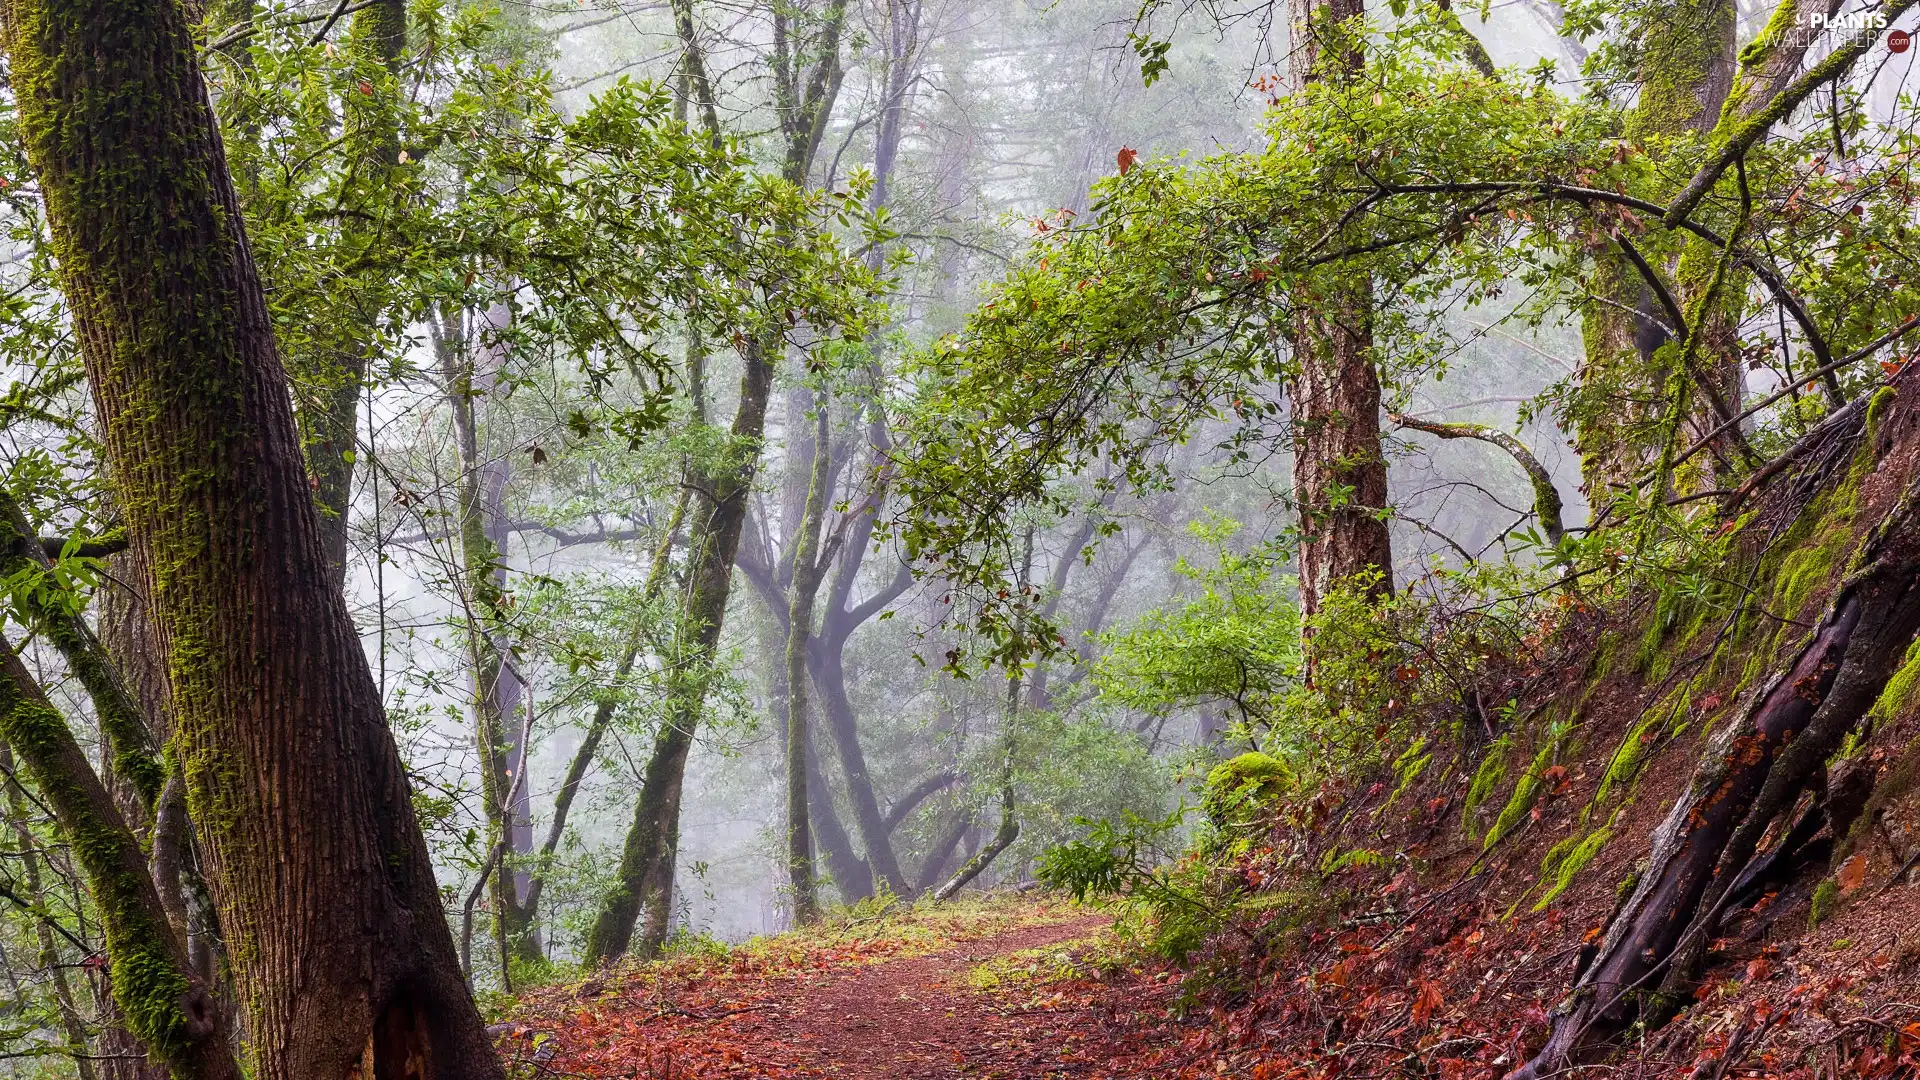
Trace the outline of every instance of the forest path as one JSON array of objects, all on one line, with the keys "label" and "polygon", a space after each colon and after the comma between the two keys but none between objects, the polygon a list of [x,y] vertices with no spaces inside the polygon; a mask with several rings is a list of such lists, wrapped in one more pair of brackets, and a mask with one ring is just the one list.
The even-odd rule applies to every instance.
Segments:
[{"label": "forest path", "polygon": [[934,1080],[953,1076],[1037,1080],[1084,1075],[1090,1064],[1079,1060],[1074,1046],[1087,1036],[1072,1029],[1057,1012],[1016,1000],[1031,995],[999,993],[970,985],[969,976],[984,964],[1008,960],[1021,953],[1086,939],[1109,922],[1103,917],[1086,917],[1069,922],[1021,928],[926,956],[894,960],[850,971],[803,988],[738,1026],[747,1043],[764,1048],[767,1064],[802,1070],[791,1075],[868,1080]]},{"label": "forest path", "polygon": [[1045,903],[1023,902],[958,919],[913,913],[881,927],[786,935],[722,954],[687,957],[527,995],[510,1023],[500,1025],[503,1052],[528,1075],[679,1080],[746,1078],[862,1080],[1093,1080],[1113,1048],[1100,1016],[1081,998],[1051,989],[1070,968],[1069,955],[1101,934],[1112,918]]}]

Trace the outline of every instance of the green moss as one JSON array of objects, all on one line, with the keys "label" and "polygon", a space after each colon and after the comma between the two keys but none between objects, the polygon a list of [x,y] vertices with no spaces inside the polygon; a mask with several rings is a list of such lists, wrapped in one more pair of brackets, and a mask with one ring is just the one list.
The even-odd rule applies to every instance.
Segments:
[{"label": "green moss", "polygon": [[1701,87],[1707,85],[1726,52],[1731,49],[1734,32],[1733,5],[1711,0],[1680,0],[1651,9],[1658,14],[1641,20],[1633,37],[1640,53],[1638,103],[1626,123],[1627,137],[1639,140],[1670,137],[1703,127]]},{"label": "green moss", "polygon": [[1490,745],[1469,786],[1463,810],[1463,819],[1466,823],[1469,835],[1473,835],[1472,819],[1474,814],[1487,800],[1506,777],[1508,756],[1511,745],[1511,734],[1503,734]]},{"label": "green moss", "polygon": [[1875,721],[1893,721],[1909,713],[1920,701],[1920,659],[1920,640],[1916,640],[1909,648],[1901,665],[1889,679],[1875,703],[1868,712],[1869,719]]},{"label": "green moss", "polygon": [[1294,781],[1293,771],[1277,758],[1256,751],[1242,754],[1217,766],[1208,774],[1202,797],[1202,807],[1215,824],[1224,826],[1234,811],[1268,800],[1284,792]]},{"label": "green moss", "polygon": [[1820,882],[1813,893],[1808,916],[1808,925],[1810,929],[1816,927],[1826,920],[1837,908],[1839,900],[1839,890],[1836,882],[1830,878]]},{"label": "green moss", "polygon": [[1513,793],[1483,840],[1483,850],[1490,849],[1518,826],[1531,810],[1546,786],[1544,775],[1559,751],[1566,729],[1565,725],[1556,723],[1550,730],[1548,739],[1535,756],[1515,786]]},{"label": "green moss", "polygon": [[1551,876],[1554,882],[1546,894],[1535,904],[1534,911],[1542,911],[1569,888],[1575,875],[1588,866],[1614,835],[1610,826],[1591,831],[1583,837],[1576,834],[1563,841],[1549,855],[1559,852],[1559,856],[1551,866],[1543,861],[1543,876]]},{"label": "green moss", "polygon": [[1422,775],[1434,759],[1427,737],[1421,736],[1395,761],[1394,766],[1398,782],[1386,805],[1390,807]]}]

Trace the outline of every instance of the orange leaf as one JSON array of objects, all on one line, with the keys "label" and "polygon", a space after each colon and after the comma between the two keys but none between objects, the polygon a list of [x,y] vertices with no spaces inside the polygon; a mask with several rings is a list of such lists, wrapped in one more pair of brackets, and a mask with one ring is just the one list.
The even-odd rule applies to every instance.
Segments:
[{"label": "orange leaf", "polygon": [[1137,161],[1138,157],[1138,151],[1124,145],[1117,153],[1117,165],[1120,175],[1125,176]]},{"label": "orange leaf", "polygon": [[1920,1049],[1920,1022],[1915,1022],[1907,1025],[1899,1031],[1899,1048],[1903,1054],[1911,1054]]},{"label": "orange leaf", "polygon": [[1439,986],[1431,982],[1422,982],[1412,1009],[1412,1015],[1416,1023],[1424,1023],[1443,1005],[1444,999]]},{"label": "orange leaf", "polygon": [[1842,893],[1852,893],[1864,883],[1867,869],[1867,857],[1864,852],[1855,855],[1843,865],[1837,876],[1838,885]]}]

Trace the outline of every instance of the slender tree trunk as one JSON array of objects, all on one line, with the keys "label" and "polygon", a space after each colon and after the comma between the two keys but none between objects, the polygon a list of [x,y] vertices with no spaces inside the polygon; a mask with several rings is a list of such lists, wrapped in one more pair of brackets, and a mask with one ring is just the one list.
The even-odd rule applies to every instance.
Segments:
[{"label": "slender tree trunk", "polygon": [[[666,719],[645,769],[641,796],[624,844],[617,882],[604,900],[587,940],[587,961],[608,961],[626,952],[644,910],[639,953],[650,958],[664,945],[671,921],[682,789],[687,761],[712,677],[737,555],[757,471],[773,372],[780,360],[785,341],[777,330],[756,329],[744,341],[742,386],[731,431],[729,458],[696,479],[704,494],[690,537],[691,555],[680,630],[682,641],[669,663]],[[786,145],[782,171],[786,181],[804,187],[840,85],[840,40],[847,0],[829,0],[815,33],[794,39],[790,8],[776,6],[774,17],[775,104]],[[713,91],[693,23],[691,0],[674,0],[675,23],[681,40],[682,62],[710,131],[719,138]]]},{"label": "slender tree trunk", "polygon": [[[462,977],[399,755],[320,534],[282,368],[190,32],[177,5],[159,0],[12,0],[5,32],[24,145],[38,176],[112,477],[167,663],[177,729],[173,740],[222,925],[230,940],[257,1080],[407,1074],[428,1078],[503,1076]],[[130,1023],[151,1015],[152,994],[134,997]],[[171,935],[163,914],[149,935]]]},{"label": "slender tree trunk", "polygon": [[512,317],[505,304],[496,304],[484,314],[474,335],[444,325],[436,337],[454,425],[461,475],[456,488],[462,594],[466,604],[468,658],[475,740],[481,767],[481,792],[489,845],[504,844],[489,890],[498,939],[510,956],[534,962],[543,957],[526,899],[526,860],[532,853],[531,804],[527,784],[514,782],[526,759],[520,708],[525,689],[510,661],[506,642],[505,545],[507,538],[504,496],[511,469],[510,459],[485,457],[480,432],[481,412],[475,403],[488,400],[507,359],[504,347],[494,339]]},{"label": "slender tree trunk", "polygon": [[825,570],[821,550],[821,535],[832,474],[832,451],[828,401],[824,395],[815,398],[816,421],[811,474],[793,550],[785,658],[787,690],[786,758],[788,859],[795,923],[812,923],[819,918],[809,817],[808,750],[809,746],[807,649],[812,635],[815,602]]},{"label": "slender tree trunk", "polygon": [[751,341],[743,353],[743,373],[728,459],[698,478],[694,486],[703,493],[690,535],[690,560],[680,628],[682,640],[669,660],[666,720],[644,770],[642,791],[623,848],[617,882],[603,902],[587,939],[586,958],[591,964],[610,960],[626,953],[644,907],[646,918],[639,952],[650,957],[664,944],[669,928],[679,826],[680,799],[686,764],[711,678],[759,455],[773,371],[779,348],[777,337]]},{"label": "slender tree trunk", "polygon": [[[344,197],[371,210],[364,216],[346,216],[341,243],[344,259],[354,261],[385,239],[380,234],[384,208],[394,205],[390,179],[398,166],[399,140],[396,111],[402,99],[399,75],[407,40],[407,0],[376,0],[355,12],[347,37],[350,56],[386,70],[378,94],[349,94],[342,107],[353,160],[352,186]],[[359,402],[374,345],[374,326],[361,326],[345,337],[334,356],[293,358],[291,366],[319,389],[297,411],[315,501],[321,510],[321,544],[337,581],[344,583],[348,542],[349,510],[352,498]],[[384,268],[377,267],[352,284],[378,290]]]},{"label": "slender tree trunk", "polygon": [[987,868],[1003,852],[1017,840],[1021,828],[1015,813],[1015,792],[1013,780],[1014,747],[1023,669],[1017,668],[1009,675],[1003,722],[1004,760],[1001,792],[1000,823],[992,839],[963,866],[960,871],[932,894],[936,901],[948,901]]},{"label": "slender tree trunk", "polygon": [[[1299,583],[1303,614],[1313,616],[1327,593],[1349,579],[1359,579],[1370,594],[1392,593],[1392,551],[1386,518],[1387,472],[1380,441],[1381,388],[1373,357],[1371,284],[1334,272],[1311,291],[1296,295],[1291,333],[1295,370],[1291,386],[1294,438],[1294,495],[1300,520]],[[1364,14],[1362,0],[1290,0],[1294,24],[1307,37],[1294,48],[1293,76],[1302,89],[1322,79],[1351,80],[1362,76],[1365,63],[1356,46],[1336,53],[1320,47],[1319,38]]]},{"label": "slender tree trunk", "polygon": [[[129,787],[142,825],[149,821],[165,780],[164,770],[153,750],[153,739],[146,720],[112,664],[103,646],[82,616],[67,609],[53,590],[23,590],[21,595],[33,628],[55,646],[94,704],[96,716],[109,751],[112,775]],[[0,548],[0,574],[9,577],[32,570],[51,571],[52,564],[21,507],[9,496],[0,491],[0,534],[6,541]]]},{"label": "slender tree trunk", "polygon": [[834,745],[847,786],[856,828],[870,866],[878,882],[898,894],[905,895],[910,887],[900,868],[859,740],[858,721],[847,691],[841,651],[816,650],[822,654],[813,667],[813,680],[821,695]]},{"label": "slender tree trunk", "polygon": [[[1745,372],[1739,345],[1739,324],[1745,314],[1750,275],[1733,265],[1711,303],[1705,294],[1720,252],[1697,239],[1684,248],[1674,272],[1676,299],[1684,317],[1693,319],[1699,360],[1687,374],[1692,392],[1682,403],[1677,419],[1688,444],[1712,436],[1691,474],[1690,491],[1721,488],[1727,476],[1745,472],[1758,463],[1739,425],[1725,424],[1740,411]],[[1698,126],[1710,124],[1709,143],[1718,144],[1767,105],[1798,74],[1814,35],[1810,32],[1788,32],[1757,41],[1740,53],[1739,67],[1714,119],[1702,118]],[[1840,0],[1784,0],[1768,26],[1801,26],[1808,11],[1838,12]],[[1828,375],[1829,402],[1839,406],[1838,382]],[[1717,79],[1708,79],[1709,94],[1717,85]]]},{"label": "slender tree trunk", "polygon": [[961,810],[955,813],[947,832],[930,847],[915,882],[915,895],[922,895],[940,883],[940,878],[968,831],[975,823],[975,814],[970,810]]}]

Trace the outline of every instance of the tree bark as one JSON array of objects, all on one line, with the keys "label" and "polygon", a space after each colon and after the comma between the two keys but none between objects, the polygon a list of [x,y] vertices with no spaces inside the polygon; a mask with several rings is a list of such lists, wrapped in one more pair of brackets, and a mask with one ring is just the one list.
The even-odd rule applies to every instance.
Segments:
[{"label": "tree bark", "polygon": [[[502,502],[511,472],[510,458],[484,456],[480,431],[482,413],[475,403],[488,399],[507,360],[505,347],[492,338],[505,328],[512,314],[505,304],[495,304],[480,319],[475,334],[444,324],[435,336],[454,425],[461,475],[456,486],[461,596],[464,603],[475,742],[481,767],[481,791],[488,843],[505,845],[488,891],[502,951],[520,960],[537,961],[543,956],[526,901],[529,884],[525,864],[532,851],[531,802],[527,784],[513,782],[526,760],[519,711],[525,688],[510,661],[505,637],[507,516]],[[503,955],[503,978],[509,978]]]},{"label": "tree bark", "polygon": [[[1697,237],[1684,248],[1674,273],[1676,301],[1683,312],[1692,312],[1701,360],[1687,375],[1698,383],[1699,393],[1677,417],[1688,442],[1703,442],[1709,453],[1694,470],[1693,491],[1722,487],[1725,476],[1745,471],[1758,463],[1738,423],[1728,423],[1740,410],[1745,372],[1739,345],[1739,325],[1746,312],[1751,276],[1730,265],[1726,281],[1711,300],[1704,294],[1719,253]],[[1741,52],[1740,65],[1709,132],[1709,143],[1720,144],[1765,108],[1799,71],[1814,35],[1810,32],[1791,32],[1763,38]],[[1800,26],[1807,8],[1832,14],[1839,10],[1839,0],[1784,0],[1768,26]],[[1836,408],[1841,404],[1837,379],[1829,373],[1826,381],[1830,404]]]},{"label": "tree bark", "polygon": [[[1295,370],[1289,386],[1294,437],[1294,494],[1300,525],[1298,575],[1303,615],[1312,617],[1328,593],[1352,578],[1373,596],[1392,593],[1392,551],[1386,518],[1387,472],[1380,442],[1381,390],[1373,354],[1370,283],[1331,276],[1312,291],[1297,293],[1291,331]],[[1322,36],[1364,15],[1363,0],[1290,0],[1294,25],[1307,35],[1293,50],[1293,77],[1302,89],[1322,79],[1349,81],[1362,76],[1365,60],[1352,40],[1337,52],[1321,46]]]},{"label": "tree bark", "polygon": [[258,1080],[359,1076],[498,1077],[503,1075],[460,972],[424,840],[414,819],[405,772],[321,538],[281,364],[190,31],[177,5],[160,0],[12,0],[5,32],[24,145],[38,176],[112,479],[167,663],[177,729],[173,740],[221,923],[228,936]]}]

